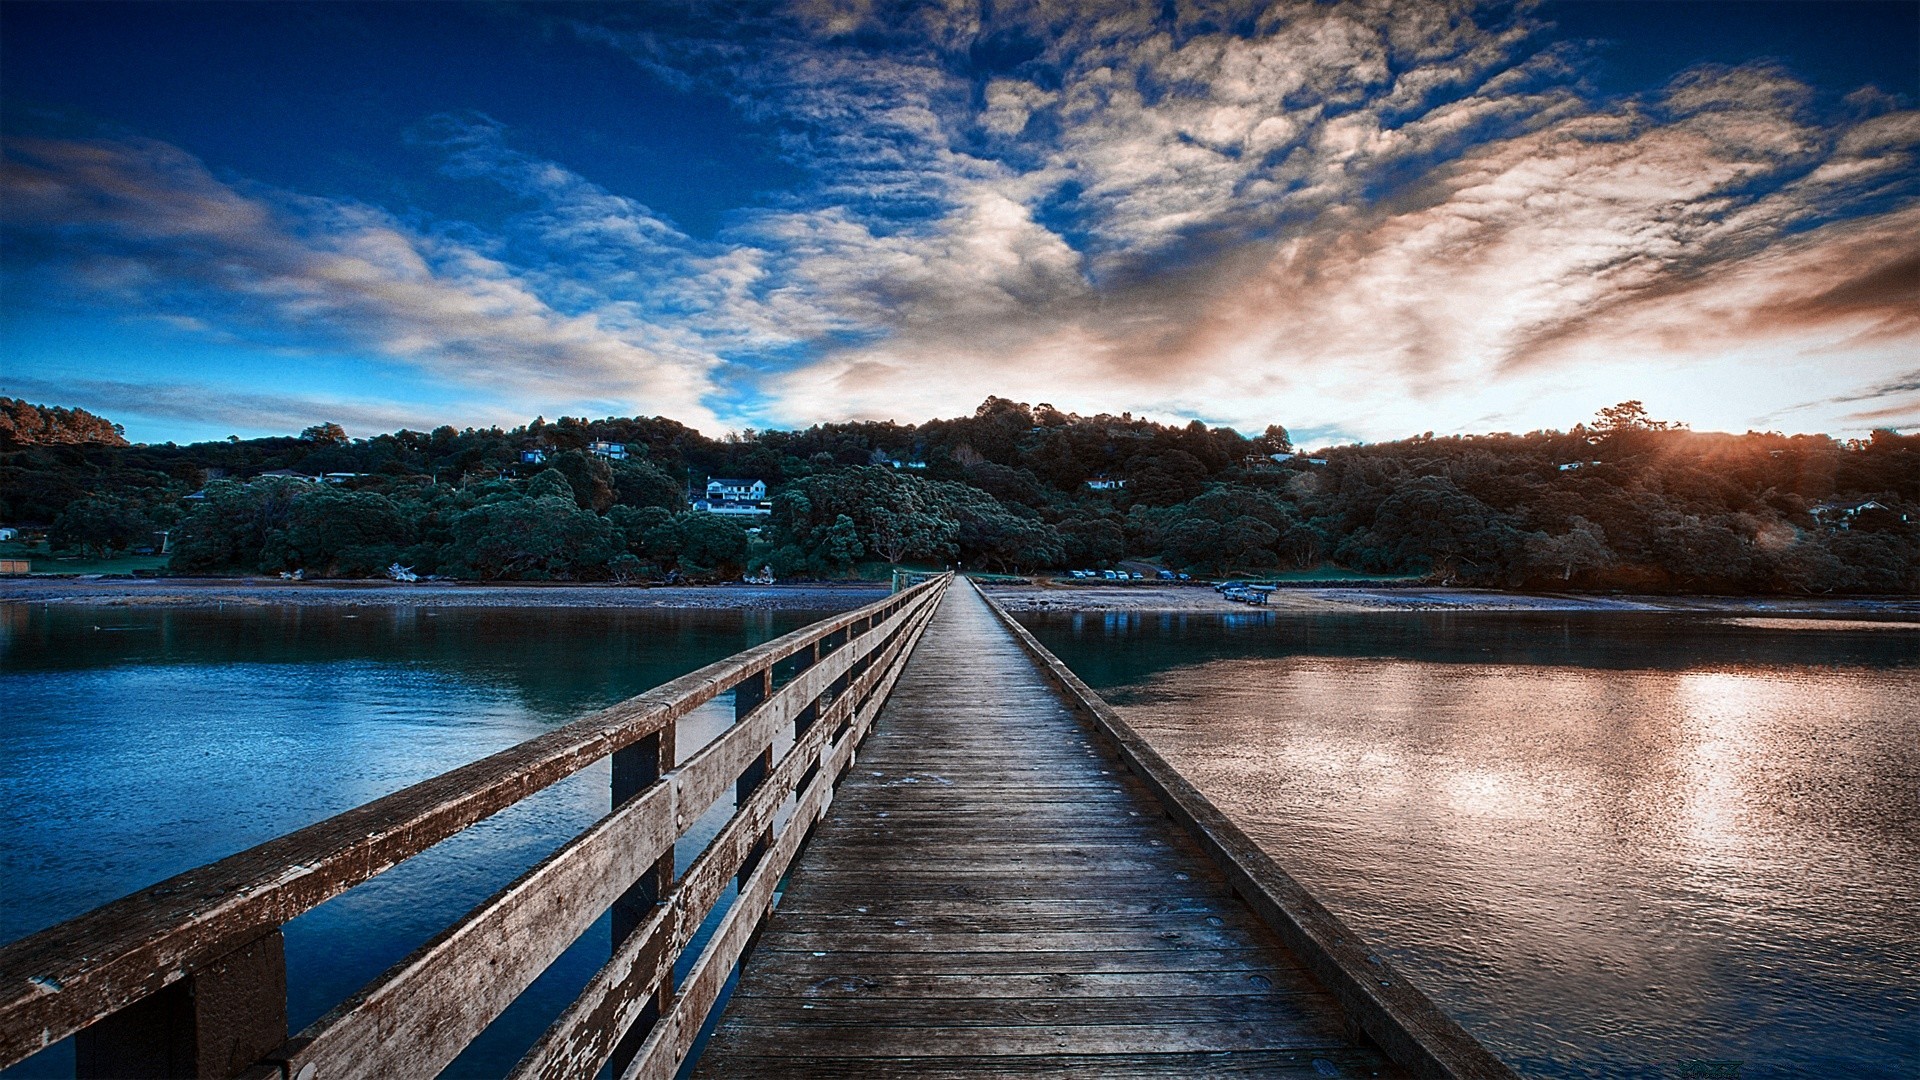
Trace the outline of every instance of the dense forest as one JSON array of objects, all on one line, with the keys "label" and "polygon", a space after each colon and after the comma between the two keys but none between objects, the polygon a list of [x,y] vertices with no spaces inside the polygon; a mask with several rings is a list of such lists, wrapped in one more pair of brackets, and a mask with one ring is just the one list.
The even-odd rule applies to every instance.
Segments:
[{"label": "dense forest", "polygon": [[[327,423],[294,436],[185,445],[128,445],[117,426],[86,412],[0,399],[0,523],[45,531],[53,549],[111,553],[170,541],[172,572],[194,574],[301,572],[311,576],[373,576],[397,561],[420,573],[479,580],[715,580],[769,564],[779,576],[842,577],[864,562],[945,563],[1020,572],[1145,560],[1201,576],[1252,575],[1331,564],[1369,573],[1426,575],[1442,583],[1586,590],[1827,593],[1920,592],[1920,436],[1878,430],[1868,439],[1693,432],[1626,402],[1569,431],[1410,439],[1296,455],[1280,425],[1251,438],[1221,427],[1164,425],[1128,415],[1083,416],[991,397],[970,416],[911,425],[868,421],[708,437],[666,418],[537,421],[513,430],[444,427],[354,439]],[[689,509],[688,495],[712,476],[764,479],[772,492],[769,518],[725,517]],[[595,440],[625,444],[625,461],[591,453]]]}]

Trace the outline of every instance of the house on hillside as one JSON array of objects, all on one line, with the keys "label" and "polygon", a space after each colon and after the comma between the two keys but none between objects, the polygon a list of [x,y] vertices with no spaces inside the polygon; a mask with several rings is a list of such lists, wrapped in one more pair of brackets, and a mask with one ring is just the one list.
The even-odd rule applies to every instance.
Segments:
[{"label": "house on hillside", "polygon": [[589,444],[588,449],[590,453],[608,460],[625,460],[628,456],[627,445],[622,443],[597,440]]},{"label": "house on hillside", "polygon": [[771,505],[767,500],[767,485],[762,479],[713,478],[708,481],[705,498],[691,500],[690,505],[693,510],[728,516],[762,516],[771,514]]},{"label": "house on hillside", "polygon": [[[1859,503],[1845,502],[1833,502],[1823,503],[1809,508],[1808,513],[1816,522],[1829,528],[1850,529],[1860,516],[1878,513],[1893,515],[1897,514],[1892,508],[1874,498]],[[1898,520],[1903,523],[1909,521],[1909,514],[1898,514]]]},{"label": "house on hillside", "polygon": [[1089,489],[1101,491],[1123,489],[1126,484],[1126,480],[1106,477],[1102,476],[1087,480],[1086,485]]},{"label": "house on hillside", "polygon": [[713,478],[708,481],[706,491],[708,501],[755,501],[764,500],[767,496],[767,486],[763,480],[750,479]]},{"label": "house on hillside", "polygon": [[519,456],[521,463],[532,465],[544,464],[547,459],[547,449],[543,447],[536,447],[521,450]]}]

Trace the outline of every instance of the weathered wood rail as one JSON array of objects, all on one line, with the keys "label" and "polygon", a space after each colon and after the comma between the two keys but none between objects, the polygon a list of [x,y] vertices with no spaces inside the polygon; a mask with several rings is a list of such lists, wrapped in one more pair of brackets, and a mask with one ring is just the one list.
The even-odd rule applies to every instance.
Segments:
[{"label": "weathered wood rail", "polygon": [[[592,1077],[610,1062],[622,1079],[671,1077],[684,1061],[725,983],[773,904],[776,886],[828,803],[949,585],[946,574],[868,606],[828,619],[718,662],[517,746],[223,860],[185,873],[0,949],[0,1068],[74,1035],[81,1077],[185,1076],[299,1080],[434,1075],[452,1061],[602,914],[613,911],[614,954],[512,1072],[516,1078]],[[282,927],[287,921],[586,766],[612,757],[612,812],[293,1038],[288,1038]],[[682,761],[676,755],[676,722],[692,709],[731,692],[736,724]],[[675,876],[674,844],[703,813],[730,793],[737,804],[727,822],[682,875]],[[672,973],[731,881],[738,893],[678,986]],[[775,761],[775,749],[790,733],[793,744]]]}]

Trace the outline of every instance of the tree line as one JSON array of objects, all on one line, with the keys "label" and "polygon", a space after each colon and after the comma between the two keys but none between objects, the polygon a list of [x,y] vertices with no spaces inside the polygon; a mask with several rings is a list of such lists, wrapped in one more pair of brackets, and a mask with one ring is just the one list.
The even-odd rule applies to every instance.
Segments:
[{"label": "tree line", "polygon": [[[114,426],[89,414],[0,400],[0,414],[56,419],[0,426],[0,521],[46,528],[54,547],[107,553],[140,546],[167,530],[176,574],[304,572],[316,576],[373,576],[396,562],[422,573],[477,580],[713,580],[770,565],[780,577],[842,577],[864,563],[933,563],[1022,572],[1146,560],[1201,576],[1256,575],[1328,565],[1458,584],[1592,590],[1823,593],[1920,590],[1920,438],[1882,430],[1861,441],[1807,435],[1702,433],[1650,418],[1637,402],[1621,403],[1573,430],[1412,439],[1297,455],[1278,424],[1253,437],[1198,422],[1171,426],[1124,414],[1087,416],[991,397],[969,416],[911,424],[857,422],[709,437],[666,418],[542,419],[518,428],[407,430],[357,440],[324,423],[296,436],[187,445],[125,445]],[[763,478],[773,492],[771,516],[746,520],[688,510],[687,495],[711,476]],[[624,443],[629,458],[610,461],[589,451],[595,441]],[[273,474],[336,475],[328,484]]]}]

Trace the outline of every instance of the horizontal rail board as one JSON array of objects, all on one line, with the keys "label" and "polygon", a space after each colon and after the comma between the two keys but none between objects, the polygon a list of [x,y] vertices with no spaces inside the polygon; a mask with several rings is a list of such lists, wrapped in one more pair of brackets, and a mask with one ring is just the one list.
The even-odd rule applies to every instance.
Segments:
[{"label": "horizontal rail board", "polygon": [[[778,809],[810,766],[819,770],[808,792],[829,791],[839,758],[848,757],[883,702],[902,661],[925,624],[931,602],[913,614],[913,622],[887,643],[876,662],[827,708],[798,740],[751,798],[740,807],[649,918],[615,953],[514,1069],[512,1077],[551,1080],[594,1076],[605,1065],[622,1033],[632,1026],[764,831],[771,826]],[[829,743],[843,723],[854,725],[838,744]],[[786,830],[805,829],[802,813],[797,811]],[[779,856],[772,852],[762,859],[762,871]],[[828,753],[843,746],[846,755]]]}]

